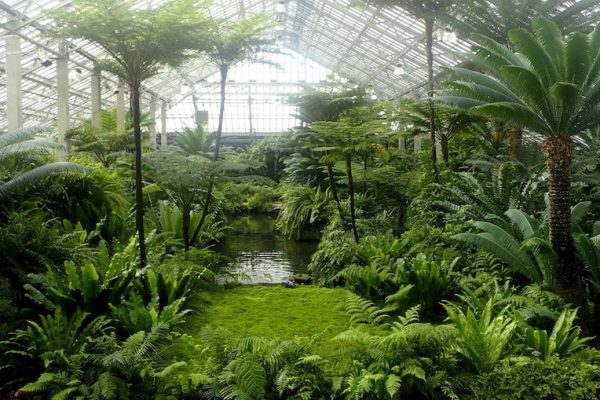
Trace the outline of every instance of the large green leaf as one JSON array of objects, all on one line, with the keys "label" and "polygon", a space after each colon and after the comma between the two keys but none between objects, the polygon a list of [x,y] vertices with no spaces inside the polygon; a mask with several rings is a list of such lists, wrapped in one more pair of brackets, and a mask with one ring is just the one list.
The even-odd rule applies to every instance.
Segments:
[{"label": "large green leaf", "polygon": [[89,173],[89,169],[78,164],[66,162],[58,162],[39,167],[19,175],[4,183],[0,184],[0,198],[7,197],[16,192],[25,188],[35,182],[43,178],[53,174],[60,173],[70,172]]}]

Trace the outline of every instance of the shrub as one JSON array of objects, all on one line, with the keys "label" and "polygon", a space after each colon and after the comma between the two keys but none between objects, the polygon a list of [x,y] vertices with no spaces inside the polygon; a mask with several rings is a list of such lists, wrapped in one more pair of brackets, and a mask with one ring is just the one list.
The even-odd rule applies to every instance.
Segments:
[{"label": "shrub", "polygon": [[546,362],[540,360],[530,359],[525,362],[512,363],[507,361],[500,364],[490,372],[468,378],[464,380],[468,393],[461,394],[460,398],[467,400],[588,400],[600,398],[600,368],[597,364],[593,364],[573,358],[565,360],[551,359]]}]

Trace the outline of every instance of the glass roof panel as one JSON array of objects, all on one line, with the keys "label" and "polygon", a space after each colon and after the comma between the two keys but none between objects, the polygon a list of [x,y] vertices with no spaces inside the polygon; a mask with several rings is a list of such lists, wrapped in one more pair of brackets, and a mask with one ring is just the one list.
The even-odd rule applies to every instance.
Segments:
[{"label": "glass roof panel", "polygon": [[[232,109],[240,115],[239,120],[246,120],[248,90],[263,93],[271,92],[280,98],[282,92],[290,91],[287,85],[293,83],[312,82],[312,76],[319,75],[318,81],[325,81],[332,74],[318,75],[327,70],[350,81],[372,86],[380,96],[392,97],[420,90],[426,77],[423,37],[424,26],[399,7],[385,8],[355,4],[355,0],[284,0],[286,12],[280,33],[282,49],[290,51],[295,59],[301,59],[296,70],[272,71],[267,74],[252,75],[255,67],[242,64],[233,80],[240,84],[238,99],[232,98]],[[44,19],[44,12],[53,8],[69,6],[71,0],[0,0],[0,23],[4,28],[0,42],[0,130],[6,129],[6,76],[4,72],[5,47],[4,36],[15,32],[21,37],[23,76],[23,105],[27,125],[45,124],[53,125],[56,113],[56,96],[55,92],[57,44],[43,34],[49,22]],[[174,109],[189,100],[189,92],[192,87],[206,91],[206,108],[211,107],[214,83],[218,81],[217,71],[204,59],[189,60],[177,69],[167,68],[159,75],[145,82],[144,105],[148,105],[151,95],[166,101],[174,108],[170,115],[192,115],[183,109]],[[70,42],[70,110],[74,122],[90,117],[91,72],[94,59],[104,54],[97,45],[78,40]],[[215,0],[208,10],[213,17],[234,19],[258,13],[264,13],[274,16],[278,0]],[[466,42],[445,43],[437,41],[435,45],[436,69],[441,65],[456,63],[468,46]],[[118,82],[114,76],[103,74],[103,108],[113,108],[117,102],[114,91]],[[273,114],[287,111],[286,106],[271,100],[260,100],[252,94],[255,111],[268,110]],[[134,0],[138,7],[161,4],[165,0]],[[253,130],[269,130],[269,119],[265,115],[263,127],[255,126]],[[8,29],[6,22],[17,19],[17,28],[13,31]],[[393,74],[397,64],[404,65],[405,74]],[[302,68],[314,68],[320,71],[305,72]],[[243,95],[246,107],[241,107]]]}]

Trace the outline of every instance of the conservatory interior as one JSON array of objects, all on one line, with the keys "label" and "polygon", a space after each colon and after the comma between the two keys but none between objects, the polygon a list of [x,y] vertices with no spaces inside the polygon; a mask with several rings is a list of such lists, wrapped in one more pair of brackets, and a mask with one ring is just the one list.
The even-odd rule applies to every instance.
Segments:
[{"label": "conservatory interior", "polygon": [[592,400],[600,397],[600,1],[585,0],[0,0],[0,399],[28,399],[419,400]]}]

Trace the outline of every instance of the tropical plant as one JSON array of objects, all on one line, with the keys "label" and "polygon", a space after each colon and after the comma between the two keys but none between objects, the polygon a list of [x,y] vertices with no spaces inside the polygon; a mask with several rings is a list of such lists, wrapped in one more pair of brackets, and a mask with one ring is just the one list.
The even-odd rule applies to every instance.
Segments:
[{"label": "tropical plant", "polygon": [[484,232],[478,233],[461,233],[454,235],[454,239],[475,245],[481,249],[490,253],[504,262],[517,273],[540,285],[545,288],[550,289],[554,287],[554,277],[556,261],[556,255],[547,239],[547,235],[543,225],[537,222],[520,210],[510,209],[505,214],[518,230],[521,239],[501,227],[490,222],[479,221],[472,224]]},{"label": "tropical plant", "polygon": [[498,363],[492,371],[476,375],[468,375],[458,381],[459,390],[455,391],[454,398],[469,400],[483,399],[490,400],[532,400],[536,399],[559,400],[566,399],[581,400],[592,399],[598,396],[600,388],[600,372],[595,364],[596,352],[590,352],[586,354],[580,354],[564,359],[551,359],[547,361],[531,358],[517,362],[506,361]]},{"label": "tropical plant", "polygon": [[453,347],[457,354],[475,371],[482,372],[491,370],[498,361],[510,355],[513,350],[511,340],[518,324],[508,315],[508,306],[497,313],[493,312],[493,304],[491,298],[479,314],[469,307],[465,313],[457,306],[449,303],[444,306],[448,315],[448,319],[453,323],[457,330],[456,340]]},{"label": "tropical plant", "polygon": [[332,199],[331,192],[327,190],[323,191],[320,187],[315,188],[305,185],[303,186],[291,186],[286,188],[282,196],[283,205],[277,220],[277,229],[286,237],[299,239],[307,236],[311,227],[322,226],[328,219]]},{"label": "tropical plant", "polygon": [[537,195],[536,186],[527,173],[523,174],[521,166],[513,162],[503,162],[494,166],[491,171],[480,173],[475,171],[459,173],[446,172],[447,184],[436,184],[437,191],[433,200],[433,205],[439,207],[445,211],[447,220],[457,219],[462,220],[472,220],[493,222],[501,226],[506,226],[508,221],[505,211],[516,208],[532,213],[536,210],[536,206],[543,205],[541,195]]},{"label": "tropical plant", "polygon": [[451,263],[445,261],[439,262],[429,259],[423,254],[418,254],[415,258],[409,261],[402,258],[395,259],[387,255],[380,257],[374,257],[367,266],[352,265],[344,269],[333,278],[337,280],[344,280],[348,288],[359,295],[371,301],[381,303],[385,300],[386,307],[382,310],[387,313],[398,312],[402,313],[418,304],[424,318],[431,319],[439,315],[441,307],[440,302],[451,298],[456,288],[456,280],[452,270],[458,259]]},{"label": "tropical plant", "polygon": [[[215,164],[198,156],[184,157],[176,154],[163,152],[159,154],[153,153],[145,158],[149,171],[148,175],[168,197],[170,202],[178,208],[181,218],[181,222],[178,226],[179,230],[173,232],[179,237],[183,238],[184,246],[186,252],[196,241],[202,224],[206,221],[206,217],[197,212],[194,207],[203,200],[208,201],[206,197],[214,179],[218,174],[215,168]],[[161,211],[165,217],[166,205],[162,202]],[[149,192],[150,188],[146,187],[145,191]],[[193,221],[194,227],[190,228]]]},{"label": "tropical plant", "polygon": [[[25,165],[21,165],[27,156],[48,154],[51,150],[62,149],[58,143],[40,136],[44,131],[39,128],[26,128],[17,131],[0,134],[0,161],[5,169],[9,164],[9,160],[15,160],[18,167],[25,167]],[[0,199],[7,198],[33,183],[45,177],[56,173],[69,172],[87,172],[88,169],[80,165],[74,163],[60,162],[54,162],[32,168],[22,168],[27,170],[14,176],[9,176],[0,183]],[[14,170],[6,172],[14,173]],[[17,168],[17,172],[21,169]]]},{"label": "tropical plant", "polygon": [[[369,104],[365,89],[361,87],[354,89],[340,89],[323,87],[317,90],[313,89],[307,89],[301,94],[291,98],[291,102],[298,107],[297,117],[300,119],[302,126],[296,129],[295,135],[305,144],[296,143],[302,148],[307,148],[311,152],[321,154],[320,162],[325,164],[329,182],[329,186],[341,217],[343,218],[342,208],[337,189],[334,169],[334,165],[340,156],[339,151],[335,153],[335,145],[328,140],[330,138],[319,135],[312,129],[312,124],[324,121],[337,121],[354,107],[365,106]],[[292,172],[290,165],[298,160],[311,161],[310,157],[304,157],[296,152],[286,161],[288,173]],[[364,146],[365,150],[370,146]]]},{"label": "tropical plant", "polygon": [[[509,32],[513,29],[530,27],[532,20],[536,17],[545,17],[556,23],[560,28],[563,34],[588,30],[597,20],[600,14],[593,0],[589,0],[574,2],[566,2],[559,0],[470,0],[461,3],[452,13],[446,13],[441,16],[444,22],[463,35],[480,34],[510,47]],[[509,122],[506,126],[509,137],[509,151],[511,160],[522,160],[523,145],[522,141],[523,131],[521,124]]]},{"label": "tropical plant", "polygon": [[194,155],[201,156],[209,159],[211,148],[214,144],[215,139],[214,135],[207,133],[202,125],[193,129],[187,128],[182,132],[178,134],[174,137],[175,145],[175,151],[183,153],[187,156]]},{"label": "tropical plant", "polygon": [[[373,153],[379,153],[384,159],[387,155],[382,146],[378,145],[374,137],[378,133],[387,132],[388,126],[385,120],[374,114],[373,109],[366,106],[353,109],[337,121],[321,121],[312,123],[312,127],[325,145],[318,150],[327,152],[320,160],[327,165],[329,170],[335,161],[343,161],[345,166],[350,208],[350,218],[352,231],[355,241],[359,244],[359,236],[356,223],[356,205],[353,168],[353,156]],[[330,185],[335,188],[330,170]],[[337,201],[338,209],[342,206]]]},{"label": "tropical plant", "polygon": [[[39,377],[20,388],[19,395],[29,394],[50,396],[55,399],[70,398],[85,398],[120,399],[138,396],[146,398],[159,398],[162,387],[155,384],[159,379],[165,378],[174,370],[182,367],[181,362],[167,363],[161,361],[161,351],[172,332],[168,324],[159,324],[146,331],[137,332],[120,341],[106,327],[107,319],[97,319],[87,324],[82,324],[82,317],[75,315],[72,320],[56,317],[56,323],[49,318],[44,318],[40,325],[32,323],[36,330],[19,332],[15,339],[29,346],[20,354],[42,359],[44,363],[44,370]],[[55,335],[66,341],[75,340],[74,344],[56,342]],[[67,351],[59,349],[52,351],[56,346],[63,346]],[[44,351],[47,347],[50,351]]]},{"label": "tropical plant", "polygon": [[436,129],[435,108],[433,99],[435,86],[434,77],[434,56],[433,52],[434,38],[434,31],[436,20],[448,12],[450,7],[457,2],[451,0],[363,0],[368,3],[377,4],[384,6],[397,6],[407,11],[415,18],[425,23],[425,32],[424,32],[426,43],[425,48],[426,52],[428,80],[427,81],[427,91],[430,123],[429,130],[430,137],[432,144],[431,155],[432,169],[435,177],[437,177],[437,168],[436,164],[437,160],[436,143]]},{"label": "tropical plant", "polygon": [[552,357],[565,357],[583,348],[584,344],[593,338],[580,338],[581,333],[581,329],[573,324],[577,314],[576,310],[564,310],[560,315],[555,324],[549,336],[546,330],[529,327],[525,327],[525,344],[536,353],[536,355],[546,361]]},{"label": "tropical plant", "polygon": [[93,0],[78,0],[73,2],[73,7],[56,9],[50,14],[57,25],[55,34],[61,37],[83,39],[89,40],[104,49],[111,57],[98,61],[100,67],[115,74],[126,82],[130,89],[132,120],[135,149],[135,183],[136,229],[138,233],[140,256],[140,266],[144,268],[146,261],[146,247],[144,229],[144,213],[142,167],[142,144],[140,98],[141,85],[143,81],[159,73],[160,67],[166,64],[176,66],[182,63],[189,55],[188,50],[195,49],[203,45],[208,20],[194,5],[193,0],[173,0],[155,7],[140,8],[125,0],[112,0],[100,2]]},{"label": "tropical plant", "polygon": [[[449,159],[449,145],[451,140],[464,133],[470,132],[475,129],[478,124],[482,123],[482,119],[466,113],[453,110],[446,107],[438,107],[435,111],[435,136],[437,141],[440,145],[441,157],[446,165],[448,165]],[[430,115],[431,110],[427,104],[422,102],[410,100],[403,100],[398,103],[398,108],[396,119],[405,126],[411,126],[410,131],[412,135],[418,135],[429,132],[431,121]]]},{"label": "tropical plant", "polygon": [[[600,28],[590,34],[576,33],[564,39],[557,25],[543,18],[535,18],[532,24],[534,34],[522,28],[510,32],[510,42],[519,54],[488,38],[477,36],[471,59],[471,67],[450,69],[452,80],[437,99],[447,104],[469,110],[475,114],[505,120],[519,124],[545,137],[543,146],[549,177],[550,218],[551,243],[557,258],[555,281],[557,292],[570,302],[581,306],[585,304],[581,283],[581,273],[575,262],[573,240],[571,234],[570,212],[571,200],[571,167],[574,149],[573,137],[598,124],[600,117],[597,107],[600,92],[597,80],[600,75],[598,64],[600,52]],[[584,311],[582,318],[589,319]]]},{"label": "tropical plant", "polygon": [[229,332],[222,329],[214,329],[209,326],[202,330],[201,335],[207,359],[205,369],[211,378],[204,391],[207,397],[229,399],[248,399],[287,398],[299,400],[306,399],[323,399],[328,397],[329,391],[323,367],[324,361],[318,356],[310,353],[312,341],[307,339],[283,340],[270,340],[260,337],[249,337],[237,338]]},{"label": "tropical plant", "polygon": [[334,379],[334,392],[340,397],[346,399],[372,399],[421,398],[431,397],[441,381],[442,373],[437,367],[434,360],[439,358],[449,344],[452,337],[452,329],[447,325],[436,326],[419,322],[418,306],[408,310],[394,322],[387,326],[386,330],[377,334],[361,329],[352,329],[338,335],[335,339],[352,347],[351,364],[347,367],[347,371],[339,371],[340,376]]},{"label": "tropical plant", "polygon": [[558,0],[470,0],[460,4],[455,15],[447,14],[442,18],[461,34],[480,34],[506,45],[510,45],[509,32],[517,28],[528,28],[535,17],[545,17],[556,23],[564,34],[589,30],[600,15],[597,5],[593,0],[587,0],[571,3]]},{"label": "tropical plant", "polygon": [[[66,136],[67,141],[69,144],[71,153],[91,153],[94,160],[102,164],[103,167],[107,168],[115,164],[121,154],[125,152],[133,152],[134,148],[134,143],[132,133],[130,129],[126,129],[121,132],[118,128],[118,121],[117,110],[102,110],[100,114],[100,128],[95,127],[91,120],[86,120],[78,126],[69,130]],[[141,115],[141,122],[142,129],[149,123],[147,115]],[[131,114],[127,112],[125,126],[131,127]]]},{"label": "tropical plant", "polygon": [[[101,263],[96,266],[89,262],[82,265],[77,265],[72,261],[65,262],[63,269],[49,266],[43,274],[34,274],[29,276],[30,283],[25,284],[27,296],[50,311],[60,309],[69,314],[78,308],[95,316],[105,315],[109,310],[109,304],[118,305],[128,293],[135,274],[135,271],[130,263],[121,263],[119,257],[115,257],[113,262]],[[100,258],[110,259],[104,243],[105,256]]]},{"label": "tropical plant", "polygon": [[[231,68],[242,61],[249,61],[270,64],[274,64],[260,57],[259,53],[274,52],[271,48],[273,41],[265,36],[265,32],[270,26],[265,15],[260,14],[233,22],[228,20],[221,20],[214,24],[210,32],[207,49],[202,49],[211,62],[219,69],[220,83],[220,104],[217,130],[215,134],[214,150],[212,159],[214,162],[218,161],[221,148],[221,140],[225,108],[227,77]],[[213,187],[212,181],[210,181],[207,190],[204,202],[201,220],[192,237],[196,237],[209,212]]]},{"label": "tropical plant", "polygon": [[80,224],[87,232],[99,231],[102,238],[106,240],[111,247],[114,239],[127,241],[132,231],[127,223],[130,212],[130,203],[129,198],[126,194],[127,182],[114,171],[95,163],[86,167],[90,173],[84,174],[63,174],[59,176],[46,178],[31,187],[21,198],[29,194],[44,190],[43,194],[40,194],[40,206],[47,210],[50,216],[69,221],[75,224]]}]

